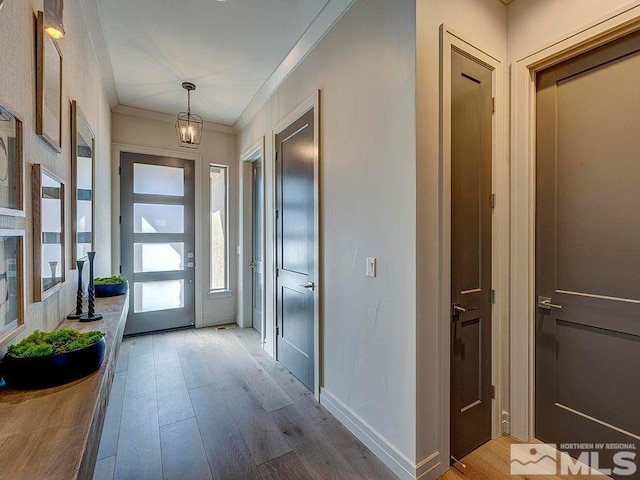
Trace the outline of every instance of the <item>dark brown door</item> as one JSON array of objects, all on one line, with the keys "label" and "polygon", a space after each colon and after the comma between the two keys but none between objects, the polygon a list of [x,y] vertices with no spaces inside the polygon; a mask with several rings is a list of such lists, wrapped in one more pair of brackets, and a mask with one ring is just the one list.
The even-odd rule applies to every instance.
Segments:
[{"label": "dark brown door", "polygon": [[[639,443],[640,435],[640,112],[640,34],[634,34],[539,73],[537,80],[537,174],[536,299],[538,303],[536,325],[536,437],[548,443]],[[611,467],[613,450],[604,450],[599,457],[601,468]]]},{"label": "dark brown door", "polygon": [[276,136],[277,216],[277,359],[311,390],[314,385],[314,321],[315,287],[314,281],[316,268],[314,256],[315,229],[314,214],[314,118],[312,109]]},{"label": "dark brown door", "polygon": [[195,195],[194,161],[122,152],[121,157],[121,273],[130,282],[130,307],[124,334],[136,334],[168,329],[193,326],[195,322]]},{"label": "dark brown door", "polygon": [[451,158],[452,162],[451,185],[452,214],[451,219],[451,303],[451,455],[459,459],[491,438],[491,267],[492,244],[491,237],[492,210],[492,70],[454,51],[452,55],[451,90]]}]

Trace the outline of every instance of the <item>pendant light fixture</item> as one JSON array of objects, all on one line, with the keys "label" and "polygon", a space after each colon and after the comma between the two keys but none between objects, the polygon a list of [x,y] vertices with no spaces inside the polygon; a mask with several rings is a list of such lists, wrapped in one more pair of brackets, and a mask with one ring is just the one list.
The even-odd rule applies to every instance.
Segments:
[{"label": "pendant light fixture", "polygon": [[191,92],[197,88],[192,82],[183,82],[182,87],[187,90],[188,102],[187,112],[182,112],[177,116],[176,129],[179,142],[179,146],[187,148],[196,148],[200,145],[202,132],[203,122],[202,118],[199,115],[191,114],[190,99]]},{"label": "pendant light fixture", "polygon": [[65,34],[63,23],[63,4],[64,0],[44,0],[44,28],[48,35],[55,39],[62,38]]}]

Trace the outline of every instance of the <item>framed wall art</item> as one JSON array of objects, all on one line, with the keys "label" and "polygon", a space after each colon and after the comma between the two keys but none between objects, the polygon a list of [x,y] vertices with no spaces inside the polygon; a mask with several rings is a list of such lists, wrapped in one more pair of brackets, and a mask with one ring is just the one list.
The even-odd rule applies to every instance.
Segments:
[{"label": "framed wall art", "polygon": [[0,97],[0,215],[25,216],[23,194],[24,161],[23,124],[21,117]]},{"label": "framed wall art", "polygon": [[5,344],[19,333],[24,327],[25,297],[25,281],[24,260],[25,232],[21,230],[0,230],[0,346]]},{"label": "framed wall art", "polygon": [[62,151],[62,54],[57,42],[44,31],[44,12],[38,12],[36,24],[36,57],[37,61],[36,78],[36,133],[42,137],[49,145],[59,153]]},{"label": "framed wall art", "polygon": [[76,269],[76,260],[86,257],[87,252],[93,250],[94,240],[94,190],[95,136],[88,123],[78,107],[76,101],[71,101],[71,110],[72,170],[71,191],[71,200],[72,204],[71,217],[73,237],[72,244],[72,262],[71,269]]},{"label": "framed wall art", "polygon": [[65,280],[65,219],[64,215],[65,185],[59,177],[38,164],[34,164],[32,170],[33,238],[33,273],[34,301],[39,302],[53,293]]}]

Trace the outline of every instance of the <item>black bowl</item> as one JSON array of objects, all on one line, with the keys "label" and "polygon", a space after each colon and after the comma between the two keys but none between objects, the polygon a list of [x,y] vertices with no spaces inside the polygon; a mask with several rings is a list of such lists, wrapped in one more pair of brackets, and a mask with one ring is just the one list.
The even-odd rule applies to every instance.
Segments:
[{"label": "black bowl", "polygon": [[121,295],[125,294],[127,290],[127,281],[116,284],[95,285],[96,297],[109,297]]},{"label": "black bowl", "polygon": [[97,370],[101,365],[104,359],[106,344],[104,337],[100,341],[80,349],[42,357],[16,358],[6,354],[2,362],[0,372],[7,386],[11,388],[24,390],[46,388],[61,385],[81,378]]}]

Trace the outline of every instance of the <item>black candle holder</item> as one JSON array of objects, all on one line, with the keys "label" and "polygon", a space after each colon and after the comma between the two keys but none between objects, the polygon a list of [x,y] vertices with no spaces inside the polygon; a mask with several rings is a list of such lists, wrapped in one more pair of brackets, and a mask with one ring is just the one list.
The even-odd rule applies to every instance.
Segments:
[{"label": "black candle holder", "polygon": [[90,282],[88,288],[88,313],[81,316],[79,319],[82,322],[91,322],[103,319],[103,314],[95,314],[95,296],[94,273],[94,261],[96,252],[87,252],[90,270]]},{"label": "black candle holder", "polygon": [[78,276],[78,283],[76,303],[76,309],[75,313],[70,314],[66,317],[69,319],[80,319],[83,314],[83,302],[84,294],[83,290],[82,273],[85,260],[77,260]]}]

